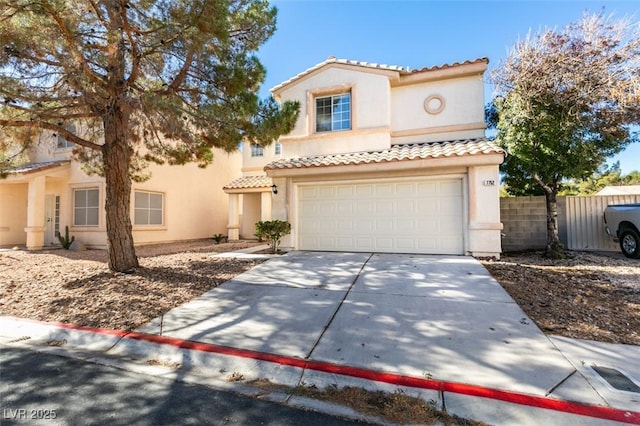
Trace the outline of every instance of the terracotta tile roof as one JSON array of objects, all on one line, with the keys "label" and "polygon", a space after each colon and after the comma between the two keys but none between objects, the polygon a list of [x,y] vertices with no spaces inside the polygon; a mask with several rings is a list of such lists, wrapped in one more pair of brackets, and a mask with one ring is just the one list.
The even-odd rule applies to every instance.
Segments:
[{"label": "terracotta tile roof", "polygon": [[455,62],[451,64],[445,64],[438,66],[429,67],[425,67],[421,69],[417,69],[411,70],[411,73],[418,73],[445,69],[457,67],[466,65],[470,65],[478,63],[489,63],[489,59],[485,57],[483,58],[478,58],[474,60],[467,60],[463,62]]},{"label": "terracotta tile roof", "polygon": [[271,93],[317,70],[328,64],[342,64],[381,70],[394,71],[406,73],[410,72],[408,68],[404,68],[400,66],[372,63],[360,61],[344,59],[339,59],[331,56],[326,60],[301,72],[287,80],[277,85],[270,89]]},{"label": "terracotta tile roof", "polygon": [[223,187],[224,190],[231,189],[237,189],[260,188],[270,188],[273,183],[270,177],[264,176],[244,176],[234,180],[228,184]]},{"label": "terracotta tile roof", "polygon": [[415,160],[419,159],[453,157],[499,153],[505,153],[502,149],[494,143],[484,138],[477,139],[417,144],[395,145],[388,149],[380,151],[337,154],[296,158],[279,160],[266,165],[264,170],[303,168],[365,164]]},{"label": "terracotta tile roof", "polygon": [[10,174],[26,174],[44,170],[71,163],[69,160],[57,160],[59,161],[42,162],[34,163],[30,163],[6,169],[4,172]]},{"label": "terracotta tile roof", "polygon": [[451,64],[446,64],[425,68],[412,70],[408,67],[404,67],[400,66],[374,63],[345,59],[340,59],[333,57],[329,57],[328,59],[320,63],[301,72],[287,80],[277,85],[270,89],[271,92],[275,92],[281,88],[329,64],[342,64],[366,68],[398,72],[403,75],[446,69],[466,65],[484,62],[489,63],[488,58],[480,58],[473,60],[469,60],[462,62],[455,62]]}]

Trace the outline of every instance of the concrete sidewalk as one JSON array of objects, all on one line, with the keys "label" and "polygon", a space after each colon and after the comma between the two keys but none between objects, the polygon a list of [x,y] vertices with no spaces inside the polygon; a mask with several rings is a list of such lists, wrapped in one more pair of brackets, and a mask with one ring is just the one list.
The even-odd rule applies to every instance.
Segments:
[{"label": "concrete sidewalk", "polygon": [[[606,413],[595,416],[568,414],[566,409],[540,409],[566,400],[592,405],[594,414],[601,407],[630,412],[629,420],[640,419],[640,393],[617,390],[591,367],[602,366],[623,372],[632,382],[640,383],[640,347],[547,338],[478,262],[471,257],[356,253],[293,252],[270,260],[140,328],[137,332],[171,339],[241,349],[237,352],[223,350],[216,353],[154,343],[144,337],[128,339],[126,334],[108,333],[101,339],[86,330],[65,330],[66,336],[78,347],[121,356],[160,359],[167,363],[178,363],[196,374],[237,374],[246,380],[264,379],[288,385],[354,385],[376,390],[394,391],[398,387],[438,404],[452,414],[496,424],[615,424]],[[422,388],[395,385],[393,381],[375,380],[382,373],[426,383]],[[465,385],[472,391],[455,392],[457,384]],[[367,370],[373,374],[341,374]],[[296,360],[308,362],[301,368]],[[274,354],[276,361],[264,361]]]}]

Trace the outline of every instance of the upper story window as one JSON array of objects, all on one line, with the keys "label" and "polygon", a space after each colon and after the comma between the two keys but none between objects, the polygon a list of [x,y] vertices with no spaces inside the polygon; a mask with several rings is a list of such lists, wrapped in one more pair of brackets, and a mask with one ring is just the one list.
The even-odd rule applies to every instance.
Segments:
[{"label": "upper story window", "polygon": [[90,188],[86,189],[78,189],[74,190],[74,218],[73,222],[74,226],[98,226],[99,222],[99,190],[96,188]]},{"label": "upper story window", "polygon": [[[57,136],[57,148],[60,149],[70,148],[74,146],[73,142],[68,141],[65,137],[59,134]],[[76,127],[74,123],[68,123],[64,125],[65,130],[66,130],[74,134],[76,133]]]},{"label": "upper story window", "polygon": [[275,142],[274,147],[274,154],[277,155],[281,155],[282,151],[282,144],[279,142]]},{"label": "upper story window", "polygon": [[316,118],[316,132],[327,132],[345,130],[351,129],[351,93],[343,93],[335,95],[319,97],[315,98]]},{"label": "upper story window", "polygon": [[264,148],[261,146],[257,144],[251,144],[251,157],[263,157],[264,155]]}]

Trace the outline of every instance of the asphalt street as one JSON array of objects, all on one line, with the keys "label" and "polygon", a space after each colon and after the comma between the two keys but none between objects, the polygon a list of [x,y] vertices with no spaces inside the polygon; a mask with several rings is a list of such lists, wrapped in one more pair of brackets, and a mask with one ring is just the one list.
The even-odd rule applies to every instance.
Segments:
[{"label": "asphalt street", "polygon": [[0,421],[2,425],[50,424],[171,425],[306,425],[361,425],[365,423],[344,420],[323,414],[298,409],[271,402],[243,396],[202,386],[134,373],[115,368],[74,359],[22,349],[0,346]]}]

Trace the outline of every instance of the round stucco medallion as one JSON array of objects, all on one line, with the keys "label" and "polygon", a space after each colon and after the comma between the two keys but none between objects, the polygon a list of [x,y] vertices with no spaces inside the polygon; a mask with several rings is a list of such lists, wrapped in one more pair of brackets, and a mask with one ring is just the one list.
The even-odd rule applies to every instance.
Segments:
[{"label": "round stucco medallion", "polygon": [[440,95],[435,94],[428,96],[424,102],[424,108],[426,112],[433,115],[438,114],[444,110],[445,106],[445,102],[444,98]]}]

